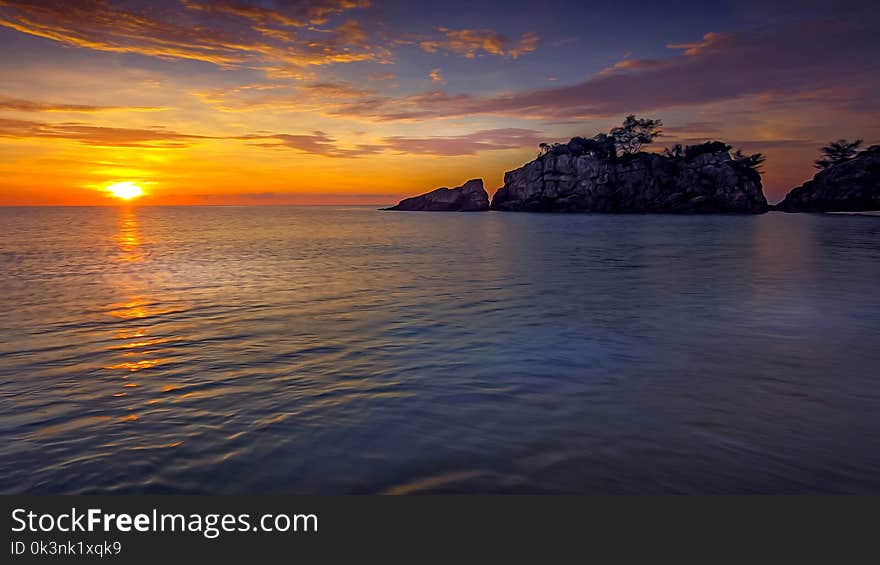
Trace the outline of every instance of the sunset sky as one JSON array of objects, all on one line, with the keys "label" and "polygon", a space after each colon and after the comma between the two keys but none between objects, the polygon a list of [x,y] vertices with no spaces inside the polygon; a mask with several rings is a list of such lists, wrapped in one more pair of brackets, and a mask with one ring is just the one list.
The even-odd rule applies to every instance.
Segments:
[{"label": "sunset sky", "polygon": [[831,139],[863,137],[867,144],[880,142],[880,2],[736,1],[590,2],[448,1],[427,3],[373,0],[265,1],[0,1],[0,205],[105,204],[115,202],[106,187],[128,182],[144,189],[144,204],[383,204],[440,186],[457,186],[469,178],[484,177],[490,194],[501,185],[503,173],[535,157],[538,144],[604,131],[630,113],[663,119],[667,128],[658,146],[720,139],[751,152],[766,153],[764,189],[771,203],[811,176],[818,147]]}]

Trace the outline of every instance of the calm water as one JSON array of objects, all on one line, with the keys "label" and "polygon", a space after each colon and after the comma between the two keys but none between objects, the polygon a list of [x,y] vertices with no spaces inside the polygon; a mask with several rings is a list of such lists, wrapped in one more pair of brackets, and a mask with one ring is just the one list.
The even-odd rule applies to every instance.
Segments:
[{"label": "calm water", "polygon": [[880,492],[880,218],[769,214],[756,217],[715,217],[386,213],[364,208],[217,208],[0,208],[0,492],[77,493],[135,492],[204,493],[544,492],[667,493],[761,492]]}]

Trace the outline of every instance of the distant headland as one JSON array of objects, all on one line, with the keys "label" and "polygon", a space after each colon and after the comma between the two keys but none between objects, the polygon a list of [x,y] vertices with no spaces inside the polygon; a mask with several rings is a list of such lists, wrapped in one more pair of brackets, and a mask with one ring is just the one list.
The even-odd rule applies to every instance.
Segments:
[{"label": "distant headland", "polygon": [[662,121],[630,115],[617,127],[589,138],[575,136],[567,143],[541,144],[538,158],[504,174],[504,183],[490,199],[481,179],[473,179],[457,188],[440,188],[422,195],[405,199],[388,210],[431,211],[513,211],[611,213],[705,213],[760,214],[773,209],[790,212],[864,211],[880,209],[880,146],[873,146],[861,152],[856,151],[861,141],[839,140],[822,149],[823,157],[815,162],[820,171],[813,180],[793,190],[776,206],[768,205],[761,183],[761,166],[766,158],[760,153],[746,154],[719,140],[688,146],[676,145],[659,153],[642,151],[662,134]]},{"label": "distant headland", "polygon": [[813,179],[790,191],[782,201],[772,208],[785,212],[859,212],[880,210],[880,145],[874,145],[861,152],[856,151],[862,140],[848,142],[844,140],[839,140],[822,149],[825,157],[816,161],[816,165],[820,170]]},{"label": "distant headland", "polygon": [[489,209],[490,203],[488,195],[484,188],[482,179],[471,179],[461,186],[451,189],[446,187],[442,187],[420,196],[405,199],[396,205],[386,210],[422,211],[484,211]]}]

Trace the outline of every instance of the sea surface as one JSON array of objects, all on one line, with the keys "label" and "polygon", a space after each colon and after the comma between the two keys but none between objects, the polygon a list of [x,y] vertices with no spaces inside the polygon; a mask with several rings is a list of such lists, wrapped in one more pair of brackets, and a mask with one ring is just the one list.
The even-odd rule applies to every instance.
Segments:
[{"label": "sea surface", "polygon": [[880,217],[839,215],[698,216],[391,213],[356,207],[133,207],[125,208],[0,208],[0,493],[15,493],[880,493]]}]

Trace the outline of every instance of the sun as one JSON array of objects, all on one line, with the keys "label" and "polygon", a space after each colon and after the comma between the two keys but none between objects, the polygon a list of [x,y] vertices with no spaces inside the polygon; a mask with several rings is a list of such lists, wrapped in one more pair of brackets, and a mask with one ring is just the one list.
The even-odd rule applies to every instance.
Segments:
[{"label": "sun", "polygon": [[130,200],[144,195],[143,189],[135,183],[128,181],[124,182],[120,182],[112,184],[106,187],[106,190],[115,197],[125,200]]}]

